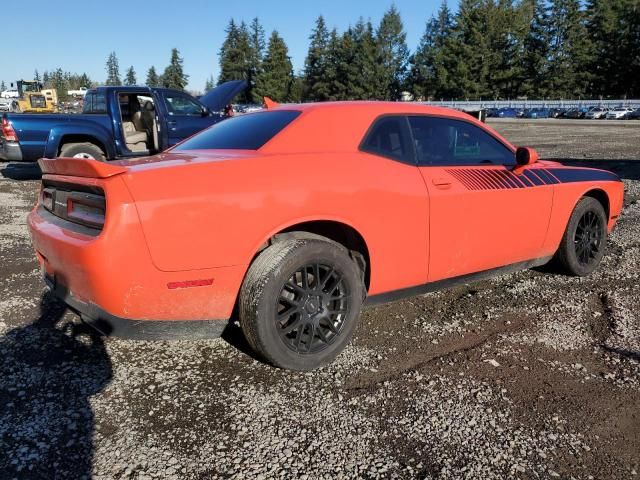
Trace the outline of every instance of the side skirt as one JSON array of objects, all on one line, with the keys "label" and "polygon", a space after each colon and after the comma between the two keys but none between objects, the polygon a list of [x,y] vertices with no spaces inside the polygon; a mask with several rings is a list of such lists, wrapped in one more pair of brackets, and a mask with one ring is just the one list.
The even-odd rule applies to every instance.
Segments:
[{"label": "side skirt", "polygon": [[501,275],[536,267],[541,266],[547,263],[551,260],[551,256],[531,260],[512,264],[496,268],[436,281],[416,286],[375,295],[367,297],[364,303],[365,307],[375,306],[399,300],[445,289],[492,278]]}]

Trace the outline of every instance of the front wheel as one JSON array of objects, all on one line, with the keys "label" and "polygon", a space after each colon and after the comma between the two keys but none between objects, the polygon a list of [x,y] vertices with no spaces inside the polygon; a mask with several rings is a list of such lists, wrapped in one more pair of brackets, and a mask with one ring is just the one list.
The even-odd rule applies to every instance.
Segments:
[{"label": "front wheel", "polygon": [[555,259],[563,270],[570,275],[583,276],[590,274],[599,264],[604,256],[607,239],[607,216],[601,203],[592,197],[583,197],[578,203],[571,215],[559,248],[556,254]]},{"label": "front wheel", "polygon": [[276,242],[261,253],[250,267],[240,293],[240,321],[242,329],[249,343],[257,353],[275,366],[295,370],[310,370],[331,362],[344,348],[351,338],[363,300],[363,288],[361,271],[345,248],[328,240],[296,238]]}]

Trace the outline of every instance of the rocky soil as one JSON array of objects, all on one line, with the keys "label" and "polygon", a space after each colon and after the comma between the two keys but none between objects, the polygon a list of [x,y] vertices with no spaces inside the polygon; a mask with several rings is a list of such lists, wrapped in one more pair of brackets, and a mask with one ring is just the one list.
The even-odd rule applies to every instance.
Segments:
[{"label": "rocky soil", "polygon": [[613,479],[638,478],[640,456],[640,128],[560,126],[549,123],[500,122],[492,124],[514,143],[538,147],[543,157],[612,166],[625,178],[626,198],[624,211],[600,270],[586,279],[570,278],[541,270],[527,271],[365,310],[353,342],[334,364],[311,373],[294,373],[273,368],[253,358],[237,328],[231,328],[224,339],[188,342],[142,342],[97,337],[45,293],[30,244],[24,218],[36,196],[38,182],[0,177],[0,479],[46,479],[385,478],[522,478]]}]

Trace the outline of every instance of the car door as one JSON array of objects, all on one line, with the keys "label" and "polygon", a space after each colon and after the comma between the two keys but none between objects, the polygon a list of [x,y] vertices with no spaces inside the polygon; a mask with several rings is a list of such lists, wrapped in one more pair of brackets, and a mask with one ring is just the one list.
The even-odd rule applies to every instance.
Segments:
[{"label": "car door", "polygon": [[189,95],[178,92],[166,92],[163,97],[167,113],[166,118],[167,135],[168,147],[172,146],[184,139],[206,128],[214,123],[202,104]]},{"label": "car door", "polygon": [[534,169],[522,169],[520,173],[514,173],[515,153],[506,145],[487,131],[467,121],[452,118],[429,116],[408,116],[416,152],[416,160],[429,192],[430,202],[430,235],[429,282],[482,271],[536,258],[541,250],[545,238],[552,205],[553,187],[545,184],[544,175],[534,173]]}]

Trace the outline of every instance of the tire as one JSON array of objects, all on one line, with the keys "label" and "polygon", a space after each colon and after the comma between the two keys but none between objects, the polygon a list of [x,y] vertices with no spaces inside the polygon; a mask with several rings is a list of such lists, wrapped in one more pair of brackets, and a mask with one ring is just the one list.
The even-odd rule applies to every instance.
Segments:
[{"label": "tire", "polygon": [[607,219],[605,211],[601,203],[592,197],[583,197],[577,204],[571,215],[559,247],[554,258],[557,264],[565,273],[575,276],[586,276],[596,269],[603,257],[606,249],[607,235]]},{"label": "tire", "polygon": [[331,362],[344,348],[350,340],[357,322],[364,295],[361,271],[344,247],[329,240],[319,240],[315,238],[288,238],[275,243],[260,253],[249,269],[240,292],[240,325],[249,344],[264,359],[277,367],[294,370],[311,370]]},{"label": "tire", "polygon": [[60,157],[77,158],[93,159],[101,161],[105,161],[106,159],[105,155],[101,148],[91,143],[69,143],[62,146],[60,154]]}]

